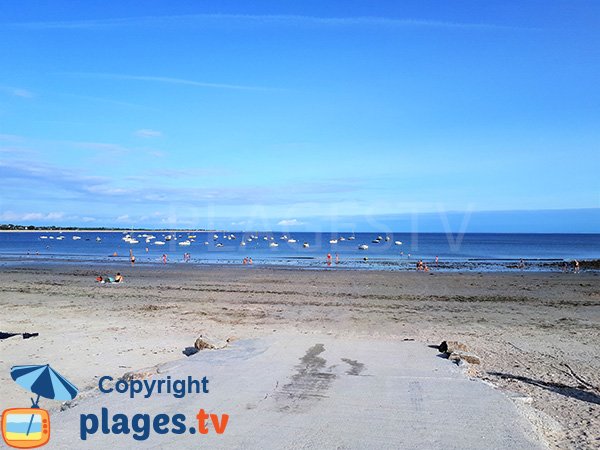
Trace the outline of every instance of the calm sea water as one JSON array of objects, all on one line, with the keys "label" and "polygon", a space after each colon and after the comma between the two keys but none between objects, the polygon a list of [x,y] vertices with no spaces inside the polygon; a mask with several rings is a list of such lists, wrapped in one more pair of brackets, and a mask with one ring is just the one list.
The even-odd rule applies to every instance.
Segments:
[{"label": "calm sea water", "polygon": [[[255,264],[300,266],[317,268],[326,266],[326,255],[331,253],[333,265],[338,267],[401,270],[413,269],[418,260],[422,260],[433,268],[438,256],[438,270],[511,270],[523,259],[527,270],[558,270],[563,261],[590,259],[600,259],[600,234],[479,234],[449,235],[441,233],[412,234],[408,233],[381,234],[375,233],[286,233],[200,232],[186,233],[130,232],[131,237],[139,242],[133,243],[124,241],[125,234],[121,232],[0,232],[0,257],[6,261],[23,260],[52,262],[71,261],[95,263],[105,261],[128,260],[131,249],[138,263],[162,263],[162,255],[166,253],[169,264],[183,263],[184,253],[190,253],[190,264],[241,264],[243,257],[251,257]],[[359,245],[367,245],[369,249],[359,250]],[[186,240],[191,245],[179,245]],[[149,235],[156,238],[145,241]],[[383,238],[378,242],[372,242],[379,237]],[[336,265],[336,253],[340,263]],[[157,246],[157,241],[166,242]],[[337,243],[329,243],[337,238]]]}]

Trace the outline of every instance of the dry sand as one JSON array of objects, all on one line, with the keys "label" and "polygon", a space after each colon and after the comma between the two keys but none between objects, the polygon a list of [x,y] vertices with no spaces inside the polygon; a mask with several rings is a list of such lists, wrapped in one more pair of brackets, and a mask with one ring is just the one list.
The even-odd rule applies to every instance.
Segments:
[{"label": "dry sand", "polygon": [[50,362],[83,390],[95,388],[94,377],[107,374],[115,375],[186,357],[181,353],[201,334],[242,339],[272,335],[278,333],[327,334],[339,339],[374,338],[388,343],[409,338],[430,344],[459,339],[483,360],[480,366],[470,366],[470,373],[507,391],[522,394],[518,402],[552,448],[597,448],[600,444],[600,392],[589,386],[600,387],[600,275],[596,273],[565,274],[559,273],[404,273],[365,271],[320,271],[249,267],[196,267],[177,265],[162,267],[112,267],[104,272],[122,271],[127,281],[122,285],[101,285],[94,282],[95,271],[71,265],[5,267],[0,275],[0,332],[39,332],[41,336],[25,340],[15,337],[0,341],[0,408],[28,405],[29,394],[15,388],[8,374],[11,365]]}]

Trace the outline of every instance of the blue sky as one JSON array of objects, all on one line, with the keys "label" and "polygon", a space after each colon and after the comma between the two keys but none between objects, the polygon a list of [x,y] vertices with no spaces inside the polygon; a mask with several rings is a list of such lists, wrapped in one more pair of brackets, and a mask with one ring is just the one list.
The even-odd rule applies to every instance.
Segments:
[{"label": "blue sky", "polygon": [[177,1],[100,2],[84,1],[3,1],[0,6],[0,176],[4,185],[0,197],[0,222],[98,226],[148,226],[299,229],[406,227],[408,218],[421,217],[422,229],[434,232],[469,218],[468,231],[598,231],[600,145],[600,3],[593,1],[423,2],[369,1]]}]

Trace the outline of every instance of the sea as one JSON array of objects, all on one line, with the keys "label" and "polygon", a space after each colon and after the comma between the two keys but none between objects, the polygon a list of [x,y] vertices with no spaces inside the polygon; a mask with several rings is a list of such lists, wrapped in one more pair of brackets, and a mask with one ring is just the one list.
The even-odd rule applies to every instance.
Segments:
[{"label": "sea", "polygon": [[240,265],[251,258],[254,266],[301,267],[311,269],[333,269],[415,270],[419,260],[432,271],[556,271],[571,270],[574,260],[600,260],[600,234],[522,234],[476,233],[457,234],[445,233],[341,233],[205,231],[182,232],[178,231],[137,231],[11,232],[0,232],[0,264],[7,265],[26,262],[50,264],[62,263],[91,264],[129,262],[131,252],[136,257],[136,264],[163,264],[166,257],[166,264],[229,264]]}]

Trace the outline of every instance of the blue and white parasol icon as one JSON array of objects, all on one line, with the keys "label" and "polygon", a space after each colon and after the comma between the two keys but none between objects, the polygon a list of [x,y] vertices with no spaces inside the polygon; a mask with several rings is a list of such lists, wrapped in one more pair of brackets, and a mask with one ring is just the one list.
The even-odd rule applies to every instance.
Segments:
[{"label": "blue and white parasol icon", "polygon": [[[11,376],[14,381],[21,386],[37,395],[37,400],[31,399],[32,403],[32,408],[39,408],[38,404],[40,396],[55,400],[66,401],[74,399],[78,393],[78,389],[70,382],[48,365],[35,365],[13,366],[11,369]],[[29,433],[34,416],[32,415],[27,432]]]}]

